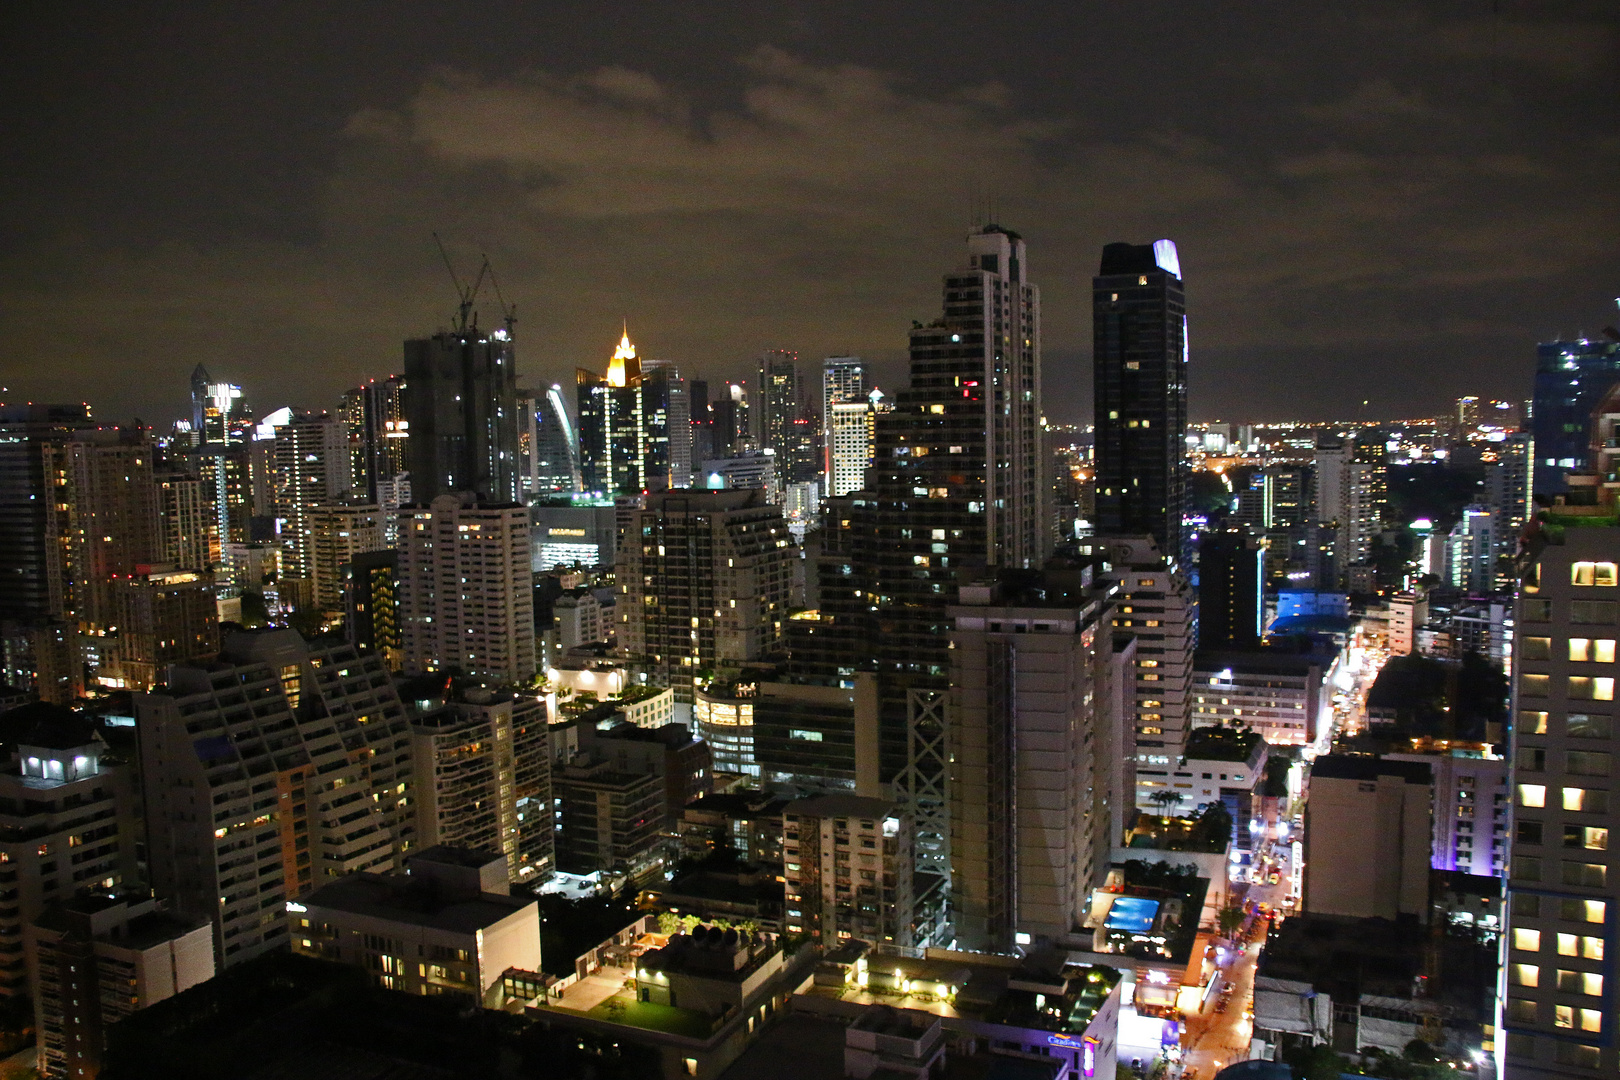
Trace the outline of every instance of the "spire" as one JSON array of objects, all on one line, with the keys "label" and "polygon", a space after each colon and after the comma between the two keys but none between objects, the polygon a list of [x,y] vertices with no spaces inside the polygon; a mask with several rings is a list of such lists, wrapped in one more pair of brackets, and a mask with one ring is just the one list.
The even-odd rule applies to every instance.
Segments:
[{"label": "spire", "polygon": [[635,348],[629,339],[626,320],[623,326],[621,340],[614,353],[607,371],[606,380],[610,386],[623,387],[639,381],[640,367]]}]

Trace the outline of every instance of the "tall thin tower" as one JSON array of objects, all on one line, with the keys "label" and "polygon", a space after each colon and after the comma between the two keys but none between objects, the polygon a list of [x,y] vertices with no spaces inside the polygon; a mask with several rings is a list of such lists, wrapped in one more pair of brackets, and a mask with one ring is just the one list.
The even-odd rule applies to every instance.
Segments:
[{"label": "tall thin tower", "polygon": [[1159,240],[1150,245],[1107,244],[1093,286],[1096,473],[1096,524],[1100,535],[1153,535],[1160,552],[1177,563],[1182,557],[1181,530],[1186,501],[1188,471],[1184,443],[1187,420],[1187,352],[1185,299],[1177,250],[1171,240]]}]

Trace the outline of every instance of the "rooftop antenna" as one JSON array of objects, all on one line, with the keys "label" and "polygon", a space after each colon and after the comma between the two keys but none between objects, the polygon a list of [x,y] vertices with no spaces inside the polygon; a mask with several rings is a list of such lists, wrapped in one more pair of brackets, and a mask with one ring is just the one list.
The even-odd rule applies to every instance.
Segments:
[{"label": "rooftop antenna", "polygon": [[489,276],[492,285],[496,293],[498,302],[501,309],[503,321],[508,337],[513,337],[516,320],[516,304],[509,304],[505,301],[492,265],[486,253],[483,257],[483,265]]},{"label": "rooftop antenna", "polygon": [[464,284],[455,270],[440,235],[435,231],[432,235],[458,294],[458,307],[456,320],[453,329],[459,332],[465,332],[469,327],[469,317],[471,317],[471,325],[476,328],[476,316],[473,312],[473,305],[484,278],[491,271],[486,257],[476,280],[469,286]]}]

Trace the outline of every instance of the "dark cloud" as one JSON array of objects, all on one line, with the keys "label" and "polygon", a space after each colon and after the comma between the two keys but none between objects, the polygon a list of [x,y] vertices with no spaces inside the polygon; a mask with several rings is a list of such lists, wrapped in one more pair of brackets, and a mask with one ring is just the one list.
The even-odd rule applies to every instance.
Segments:
[{"label": "dark cloud", "polygon": [[1620,202],[1613,27],[1577,4],[1542,22],[1516,12],[1457,20],[1454,6],[1375,5],[1314,12],[1161,2],[1134,5],[1135,18],[1058,7],[997,22],[927,9],[692,7],[686,19],[519,12],[496,45],[444,32],[448,8],[410,2],[383,9],[372,34],[309,11],[306,36],[288,32],[293,13],[245,26],[225,12],[146,33],[108,21],[85,35],[100,67],[24,84],[53,58],[44,44],[15,64],[0,131],[24,164],[0,182],[0,378],[30,397],[91,397],[106,413],[174,416],[195,362],[247,385],[255,405],[326,404],[348,383],[398,367],[399,339],[443,323],[454,299],[430,237],[439,230],[466,266],[487,250],[519,312],[520,366],[530,382],[566,379],[575,364],[602,364],[624,317],[646,351],[714,376],[741,374],[751,354],[768,347],[875,356],[896,377],[910,320],[937,314],[939,275],[956,264],[974,206],[991,198],[1003,222],[1025,232],[1043,299],[1050,415],[1079,420],[1088,412],[1089,279],[1102,243],[1175,237],[1189,283],[1195,415],[1262,416],[1346,414],[1367,397],[1380,415],[1431,411],[1456,394],[1524,395],[1534,340],[1611,320]]}]

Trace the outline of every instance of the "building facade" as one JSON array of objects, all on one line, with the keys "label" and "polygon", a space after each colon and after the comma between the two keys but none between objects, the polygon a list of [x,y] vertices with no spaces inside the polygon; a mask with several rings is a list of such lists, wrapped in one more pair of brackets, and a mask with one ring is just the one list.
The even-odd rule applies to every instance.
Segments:
[{"label": "building facade", "polygon": [[852,938],[877,944],[912,945],[913,919],[911,820],[904,806],[888,800],[848,795],[825,795],[791,802],[784,810],[785,922],[789,933],[805,933],[828,948]]}]

